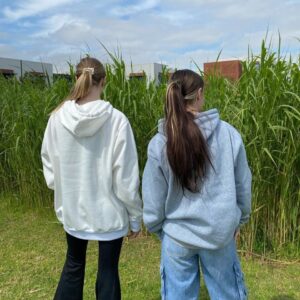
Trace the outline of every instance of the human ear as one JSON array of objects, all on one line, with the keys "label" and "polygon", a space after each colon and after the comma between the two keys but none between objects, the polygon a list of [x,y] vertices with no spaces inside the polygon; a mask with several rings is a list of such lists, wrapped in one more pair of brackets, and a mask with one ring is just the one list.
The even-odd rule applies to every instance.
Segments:
[{"label": "human ear", "polygon": [[197,92],[197,98],[198,100],[202,100],[203,98],[203,88],[199,88]]},{"label": "human ear", "polygon": [[106,83],[106,78],[105,77],[101,79],[99,83],[99,85],[101,88],[105,88],[104,87]]}]

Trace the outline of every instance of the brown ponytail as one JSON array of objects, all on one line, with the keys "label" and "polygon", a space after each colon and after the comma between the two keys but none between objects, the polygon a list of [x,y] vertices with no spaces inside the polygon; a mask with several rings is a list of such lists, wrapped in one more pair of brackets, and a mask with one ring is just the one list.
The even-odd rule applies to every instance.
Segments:
[{"label": "brown ponytail", "polygon": [[165,127],[167,139],[167,155],[169,163],[175,176],[182,187],[194,192],[199,191],[199,179],[200,185],[206,174],[208,166],[211,163],[209,150],[206,141],[197,125],[194,121],[194,115],[186,109],[186,105],[195,99],[199,88],[203,88],[204,84],[202,78],[196,73],[190,70],[178,70],[172,76],[171,81],[167,88],[165,107]]},{"label": "brown ponytail", "polygon": [[[100,81],[106,77],[105,69],[101,62],[95,58],[87,57],[80,60],[76,67],[76,77],[77,79],[75,84],[71,90],[70,94],[65,98],[68,100],[74,100],[76,101],[88,95],[93,85],[99,85]],[[63,104],[67,100],[65,100],[52,112],[56,112]]]}]

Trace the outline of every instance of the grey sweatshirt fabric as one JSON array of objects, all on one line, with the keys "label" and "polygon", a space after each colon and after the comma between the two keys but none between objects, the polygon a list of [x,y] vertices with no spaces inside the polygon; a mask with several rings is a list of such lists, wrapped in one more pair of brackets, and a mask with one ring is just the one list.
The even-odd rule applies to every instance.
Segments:
[{"label": "grey sweatshirt fabric", "polygon": [[206,139],[210,150],[214,169],[210,168],[199,193],[192,193],[178,185],[169,165],[166,153],[166,137],[164,131],[164,119],[160,120],[158,126],[158,133],[153,137],[148,146],[148,157],[143,176],[142,189],[144,205],[143,216],[144,222],[149,231],[159,234],[163,231],[175,240],[193,248],[218,249],[223,247],[231,241],[237,228],[248,221],[251,210],[251,173],[247,161],[245,150],[241,136],[233,126],[221,120],[216,109],[212,109],[195,115],[195,121]]}]

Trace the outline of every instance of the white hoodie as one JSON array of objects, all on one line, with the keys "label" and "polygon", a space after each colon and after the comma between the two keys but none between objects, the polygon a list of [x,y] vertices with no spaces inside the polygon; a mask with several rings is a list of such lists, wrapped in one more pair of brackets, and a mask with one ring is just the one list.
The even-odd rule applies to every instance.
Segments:
[{"label": "white hoodie", "polygon": [[96,100],[79,106],[75,101],[66,101],[62,107],[49,118],[43,141],[41,154],[42,158],[44,175],[49,188],[54,190],[55,204],[55,210],[57,217],[68,233],[79,238],[94,240],[112,240],[126,235],[130,226],[132,231],[139,231],[141,223],[142,211],[142,204],[139,194],[139,172],[137,154],[134,138],[130,124],[124,114],[113,108],[111,104],[102,100]]}]

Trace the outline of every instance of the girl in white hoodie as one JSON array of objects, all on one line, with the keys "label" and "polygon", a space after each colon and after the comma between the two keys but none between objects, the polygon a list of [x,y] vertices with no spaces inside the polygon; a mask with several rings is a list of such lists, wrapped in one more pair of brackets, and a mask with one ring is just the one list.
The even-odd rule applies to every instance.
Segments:
[{"label": "girl in white hoodie", "polygon": [[127,235],[130,230],[130,237],[136,237],[141,227],[142,206],[138,191],[139,187],[139,172],[137,154],[134,138],[130,124],[124,114],[112,107],[110,103],[99,99],[105,83],[105,70],[103,66],[97,59],[88,57],[81,60],[76,69],[77,80],[67,100],[54,111],[49,119],[43,141],[41,154],[45,179],[49,188],[54,190],[55,210],[58,220],[62,223],[66,233],[68,246],[66,260],[56,292],[54,299],[73,300],[82,299],[85,267],[85,259],[88,240],[99,240],[99,259],[96,286],[96,298],[105,300],[116,299],[121,299],[120,285],[118,271],[118,263],[123,237]]}]

